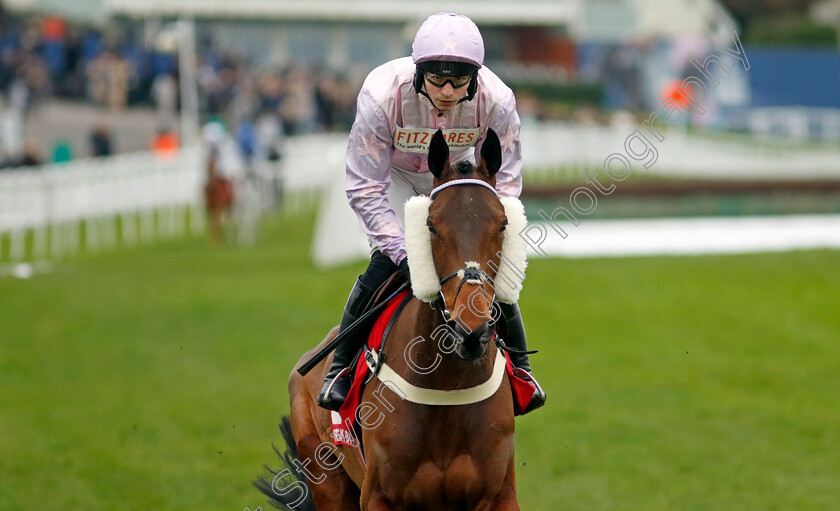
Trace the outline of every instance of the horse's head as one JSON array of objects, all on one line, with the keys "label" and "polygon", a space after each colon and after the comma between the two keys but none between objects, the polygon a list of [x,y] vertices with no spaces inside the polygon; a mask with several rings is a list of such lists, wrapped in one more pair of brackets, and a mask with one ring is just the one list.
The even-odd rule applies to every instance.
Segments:
[{"label": "horse's head", "polygon": [[[505,210],[495,191],[495,176],[501,165],[501,147],[497,135],[489,128],[477,166],[466,161],[451,165],[449,159],[449,150],[441,130],[436,133],[430,143],[429,156],[429,169],[433,173],[435,189],[428,200],[428,213],[425,218],[426,240],[420,240],[430,246],[432,268],[422,275],[414,269],[424,263],[413,256],[409,258],[412,269],[412,280],[435,278],[439,287],[438,304],[443,307],[444,316],[456,334],[455,351],[462,359],[473,360],[483,356],[494,333],[492,304],[495,294],[494,280],[500,265],[500,255],[508,221]],[[407,240],[407,245],[418,240]]]}]

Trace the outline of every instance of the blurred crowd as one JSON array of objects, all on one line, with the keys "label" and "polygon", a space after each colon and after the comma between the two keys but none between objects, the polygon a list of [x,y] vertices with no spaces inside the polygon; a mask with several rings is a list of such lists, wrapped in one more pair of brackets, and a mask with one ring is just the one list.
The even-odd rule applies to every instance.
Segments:
[{"label": "blurred crowd", "polygon": [[[180,90],[177,45],[161,43],[161,38],[152,37],[147,41],[132,27],[110,27],[104,30],[73,25],[56,16],[16,19],[3,16],[0,22],[0,168],[71,159],[74,153],[105,157],[116,150],[112,135],[104,122],[89,126],[88,148],[53,147],[47,157],[40,148],[51,141],[24,139],[25,125],[28,114],[46,99],[59,99],[96,105],[114,112],[137,106],[156,108],[157,135],[149,142],[153,149],[159,142],[168,147],[177,142]],[[196,73],[201,123],[213,122],[221,124],[231,136],[236,135],[248,159],[254,151],[255,131],[258,126],[275,126],[279,136],[311,132],[348,129],[353,119],[356,94],[364,76],[348,77],[330,70],[300,65],[258,68],[242,56],[219,47],[207,33],[198,35]]]}]

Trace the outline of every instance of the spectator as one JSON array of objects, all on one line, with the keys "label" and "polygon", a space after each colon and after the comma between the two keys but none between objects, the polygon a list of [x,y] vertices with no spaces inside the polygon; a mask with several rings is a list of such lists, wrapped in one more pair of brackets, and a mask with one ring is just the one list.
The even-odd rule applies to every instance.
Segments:
[{"label": "spectator", "polygon": [[112,145],[112,137],[110,131],[105,123],[100,122],[95,126],[91,132],[90,139],[91,155],[94,157],[111,156],[113,152]]},{"label": "spectator", "polygon": [[[131,104],[151,101],[157,108],[157,125],[174,126],[178,121],[179,77],[178,58],[173,48],[150,47],[130,28],[109,26],[107,37],[97,30],[87,29],[59,16],[10,18],[0,33],[0,165],[10,165],[22,161],[24,151],[22,134],[26,127],[27,115],[40,98],[52,96],[86,101],[118,110]],[[258,162],[273,161],[279,159],[283,135],[348,128],[355,114],[355,99],[363,77],[349,78],[332,70],[298,65],[285,69],[254,69],[246,58],[226,50],[205,33],[199,41],[197,79],[199,83],[199,106],[204,120],[215,115],[230,126],[230,133],[237,135],[246,157]],[[88,138],[73,143],[88,146],[90,155],[114,154],[113,138],[109,128],[102,132],[93,126],[82,132]],[[153,144],[157,151],[169,153],[179,146],[178,137],[167,130],[156,136]]]},{"label": "spectator", "polygon": [[175,121],[178,97],[178,85],[173,75],[169,73],[160,73],[155,78],[152,84],[152,96],[157,108],[157,121],[162,125],[169,125]]},{"label": "spectator", "polygon": [[10,166],[15,165],[22,159],[24,150],[23,131],[23,112],[15,107],[11,102],[6,102],[0,97],[0,153],[3,166]]},{"label": "spectator", "polygon": [[168,128],[161,128],[153,138],[151,142],[151,149],[158,157],[168,158],[172,157],[177,153],[180,143],[178,135]]},{"label": "spectator", "polygon": [[27,167],[44,165],[44,159],[40,149],[36,143],[28,139],[24,144],[24,148],[23,155],[17,166]]},{"label": "spectator", "polygon": [[87,74],[89,97],[100,104],[107,104],[111,109],[120,110],[126,106],[128,93],[128,83],[130,72],[128,64],[125,60],[114,52],[109,50],[92,60],[88,66]]},{"label": "spectator", "polygon": [[71,144],[67,141],[61,140],[54,143],[52,154],[52,163],[64,163],[72,161],[73,157],[73,150]]}]

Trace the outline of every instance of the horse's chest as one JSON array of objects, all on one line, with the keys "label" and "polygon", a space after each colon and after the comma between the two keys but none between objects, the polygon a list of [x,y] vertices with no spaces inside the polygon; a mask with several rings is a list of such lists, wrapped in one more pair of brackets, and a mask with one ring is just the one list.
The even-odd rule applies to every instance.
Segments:
[{"label": "horse's chest", "polygon": [[419,465],[403,492],[403,501],[407,504],[422,504],[439,508],[445,508],[445,502],[473,502],[480,499],[488,489],[486,475],[482,477],[477,463],[470,455],[462,455],[454,458],[445,467],[432,462],[426,462]]},{"label": "horse's chest", "polygon": [[[413,409],[413,420],[401,422],[393,421],[375,431],[370,437],[368,473],[372,491],[381,493],[397,509],[433,509],[442,511],[461,509],[472,509],[503,491],[507,477],[512,465],[514,451],[513,436],[513,418],[491,413],[493,406],[485,408],[426,410],[426,416]],[[410,413],[398,414],[396,410],[394,417],[409,417]],[[493,399],[510,399],[510,394]],[[493,405],[492,399],[486,404]]]},{"label": "horse's chest", "polygon": [[486,500],[499,492],[503,485],[507,467],[506,463],[488,463],[488,459],[467,454],[462,454],[442,459],[434,456],[408,463],[400,462],[389,464],[388,469],[379,480],[379,487],[397,509],[434,509],[438,510],[461,509]]}]

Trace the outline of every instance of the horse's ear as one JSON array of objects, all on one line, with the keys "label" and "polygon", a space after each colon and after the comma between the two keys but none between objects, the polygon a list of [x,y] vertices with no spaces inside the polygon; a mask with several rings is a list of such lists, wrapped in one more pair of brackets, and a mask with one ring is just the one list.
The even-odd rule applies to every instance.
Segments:
[{"label": "horse's ear", "polygon": [[430,170],[436,178],[440,178],[443,172],[448,165],[449,159],[449,150],[443,134],[442,130],[438,129],[432,138],[429,145],[428,164]]},{"label": "horse's ear", "polygon": [[499,138],[493,129],[488,128],[486,136],[481,149],[481,159],[484,163],[489,175],[492,176],[497,173],[501,166],[502,154]]}]

